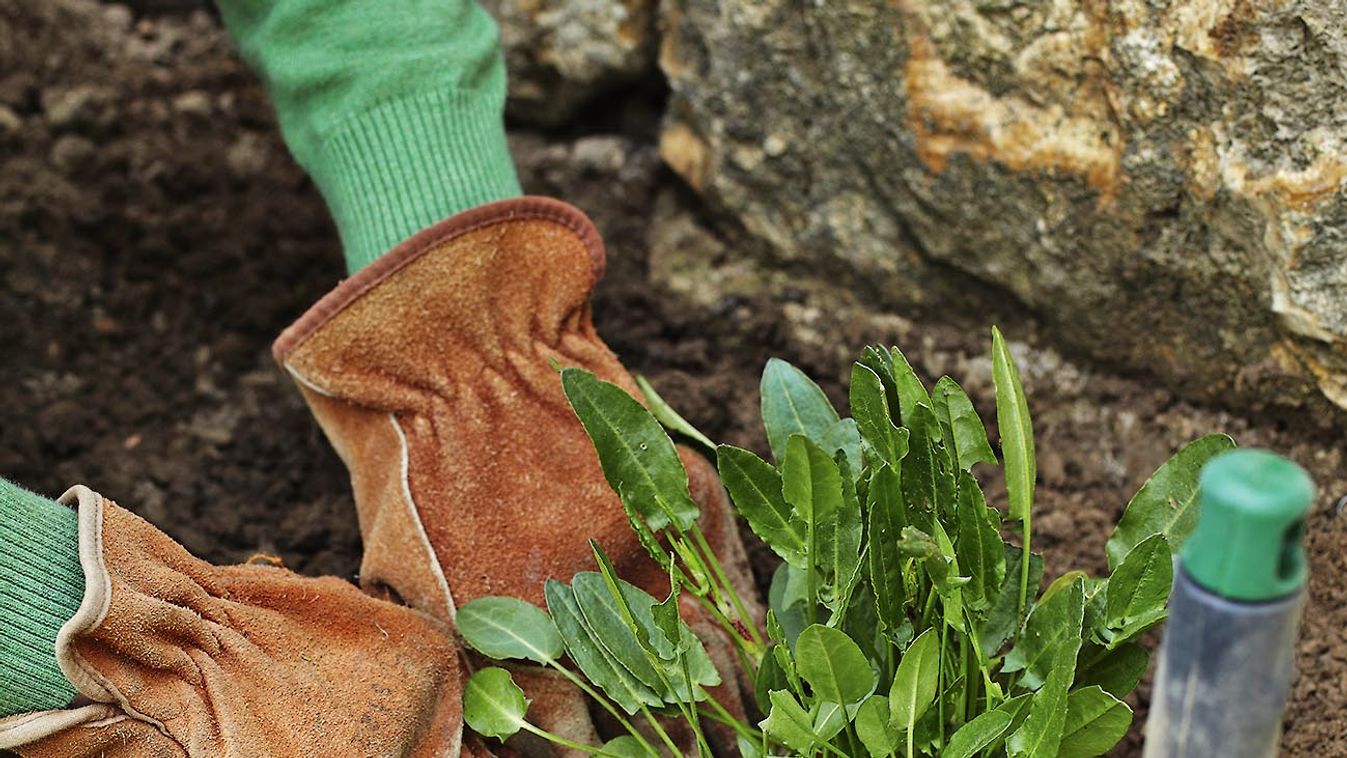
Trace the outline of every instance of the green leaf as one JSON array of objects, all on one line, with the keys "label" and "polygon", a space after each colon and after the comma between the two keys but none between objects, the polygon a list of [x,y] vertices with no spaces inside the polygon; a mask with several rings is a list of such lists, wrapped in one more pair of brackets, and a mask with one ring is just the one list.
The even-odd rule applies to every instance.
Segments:
[{"label": "green leaf", "polygon": [[808,624],[807,620],[806,572],[792,567],[784,562],[774,572],[768,595],[769,607],[783,634],[778,640],[793,646],[799,634]]},{"label": "green leaf", "polygon": [[962,572],[971,579],[962,592],[970,610],[981,612],[991,608],[997,599],[1006,577],[1006,557],[999,531],[999,516],[995,510],[987,507],[977,481],[965,471],[959,471],[957,519],[957,549]]},{"label": "green leaf", "polygon": [[642,744],[633,735],[623,735],[606,742],[598,755],[613,758],[649,758],[650,754]]},{"label": "green leaf", "polygon": [[717,462],[718,470],[736,508],[756,535],[784,560],[797,568],[804,569],[807,565],[805,525],[794,513],[782,494],[782,478],[776,468],[749,451],[722,444],[717,450]]},{"label": "green leaf", "polygon": [[969,758],[992,744],[1005,733],[1011,724],[1012,718],[1010,714],[999,710],[990,710],[967,722],[952,735],[946,747],[941,753],[941,758]]},{"label": "green leaf", "polygon": [[472,730],[485,737],[491,737],[503,740],[513,735],[523,728],[529,703],[523,692],[513,681],[509,672],[500,667],[490,667],[479,670],[469,678],[464,691],[463,711],[464,719]]},{"label": "green leaf", "polygon": [[1149,665],[1149,654],[1143,646],[1134,642],[1128,642],[1110,651],[1099,648],[1092,648],[1093,655],[1082,654],[1086,664],[1077,673],[1076,684],[1080,686],[1097,685],[1116,697],[1121,698],[1132,692],[1143,677]]},{"label": "green leaf", "polygon": [[1198,479],[1201,468],[1215,455],[1235,447],[1233,439],[1223,434],[1211,434],[1191,442],[1158,468],[1131,500],[1106,546],[1110,569],[1114,569],[1133,548],[1154,534],[1166,536],[1172,550],[1178,550],[1196,526],[1198,515]]},{"label": "green leaf", "polygon": [[879,621],[886,630],[896,630],[907,620],[904,610],[905,592],[901,568],[906,557],[898,551],[898,543],[905,521],[899,470],[886,464],[873,471],[867,493],[869,521],[867,557]]},{"label": "green leaf", "polygon": [[931,408],[932,404],[931,398],[921,381],[902,352],[896,346],[889,350],[892,366],[891,371],[899,402],[902,424],[911,428],[910,416],[918,404]]},{"label": "green leaf", "polygon": [[1107,752],[1123,738],[1131,724],[1133,716],[1131,708],[1096,685],[1071,691],[1067,701],[1067,712],[1060,744],[1057,754],[1058,758],[1093,758]]},{"label": "green leaf", "polygon": [[941,650],[939,639],[933,627],[922,633],[912,644],[900,659],[889,695],[891,722],[895,729],[910,731],[918,719],[934,701],[937,693]]},{"label": "green leaf", "polygon": [[908,451],[908,430],[894,425],[893,420],[896,409],[890,409],[882,380],[874,370],[860,363],[853,364],[850,389],[851,410],[862,437],[879,459],[870,464],[885,463],[896,467]]},{"label": "green leaf", "polygon": [[850,463],[853,471],[859,473],[862,464],[861,439],[856,422],[850,418],[842,418],[827,431],[819,441],[820,447],[830,454],[842,453]]},{"label": "green leaf", "polygon": [[[701,644],[685,624],[680,624],[678,640],[670,641],[659,629],[653,617],[654,598],[634,586],[618,580],[623,603],[615,598],[603,575],[592,572],[576,573],[572,583],[574,597],[588,628],[610,658],[659,695],[665,703],[685,702],[694,699],[695,691],[687,682],[681,663],[686,660],[694,684],[711,687],[720,683],[720,677]],[[643,648],[642,637],[654,648],[650,656]],[[631,623],[625,617],[624,606],[633,616]]]},{"label": "green leaf", "polygon": [[813,731],[818,739],[825,742],[837,735],[854,717],[861,704],[856,703],[845,706],[832,702],[818,702],[811,710],[813,714]]},{"label": "green leaf", "polygon": [[1032,425],[1018,370],[999,330],[993,326],[993,376],[996,389],[997,420],[1003,456],[1010,518],[1023,521],[1031,510],[1037,473]]},{"label": "green leaf", "polygon": [[[1007,740],[1009,758],[1037,758],[1056,755],[1064,732],[1067,715],[1068,692],[1074,677],[1077,654],[1080,648],[1084,606],[1082,584],[1076,581],[1071,588],[1058,593],[1052,600],[1066,606],[1065,612],[1060,612],[1061,605],[1050,616],[1061,627],[1051,632],[1062,641],[1051,646],[1052,656],[1047,677],[1042,686],[1033,696],[1028,715],[1024,722]],[[1032,614],[1028,624],[1034,624]]]},{"label": "green leaf", "polygon": [[833,518],[820,521],[816,532],[824,585],[823,601],[830,610],[840,614],[844,612],[859,575],[862,532],[862,510],[849,464],[844,454],[839,453],[835,459],[841,482],[842,504]]},{"label": "green leaf", "polygon": [[567,368],[562,371],[562,384],[569,402],[593,442],[606,478],[613,490],[643,516],[651,529],[658,530],[672,523],[683,529],[689,529],[699,514],[699,508],[689,493],[687,476],[672,442],[653,415],[623,389],[581,369]]},{"label": "green leaf", "polygon": [[1077,580],[1045,601],[1035,606],[1027,621],[1023,632],[1010,652],[1006,655],[1002,668],[1003,673],[1023,672],[1018,681],[1021,686],[1032,690],[1041,687],[1057,663],[1060,650],[1071,649],[1073,658],[1081,643],[1081,632],[1084,609],[1083,581]]},{"label": "green leaf", "polygon": [[604,579],[600,574],[592,572],[583,572],[575,574],[571,587],[575,599],[588,629],[592,630],[594,638],[615,662],[661,696],[665,694],[657,673],[641,647],[634,628],[634,619],[630,622],[624,619],[620,608],[611,595]]},{"label": "green leaf", "polygon": [[874,695],[864,701],[857,711],[854,722],[859,739],[873,758],[882,758],[895,752],[898,741],[898,734],[891,724],[888,699],[882,695]]},{"label": "green leaf", "polygon": [[1168,542],[1162,534],[1155,534],[1132,549],[1109,578],[1104,626],[1117,632],[1110,641],[1110,648],[1138,635],[1163,620],[1167,614],[1166,606],[1173,579],[1173,558]]},{"label": "green leaf", "polygon": [[614,660],[598,641],[586,624],[571,587],[555,580],[548,580],[544,587],[548,609],[566,646],[567,652],[589,681],[603,689],[606,694],[629,714],[633,714],[644,705],[655,707],[663,705],[663,699]]},{"label": "green leaf", "polygon": [[995,466],[997,460],[987,438],[986,430],[971,401],[962,388],[947,375],[936,382],[932,396],[932,409],[945,432],[945,437],[955,457],[956,468],[965,471],[970,470],[975,463],[982,462]]},{"label": "green leaf", "polygon": [[838,519],[844,507],[841,474],[834,460],[811,440],[799,435],[792,435],[786,445],[782,467],[783,495],[805,526],[806,551],[809,567],[806,571],[826,570],[828,560],[833,554],[832,547],[821,543],[827,537],[826,528]]},{"label": "green leaf", "polygon": [[763,720],[759,725],[770,737],[779,741],[799,753],[807,755],[811,754],[817,739],[813,732],[813,720],[791,693],[781,690],[774,690],[769,693],[771,708],[767,719]]},{"label": "green leaf", "polygon": [[[1023,553],[1020,547],[1002,543],[1005,554],[1006,576],[1013,578],[1003,582],[1001,589],[983,624],[979,628],[979,638],[983,660],[990,659],[1019,628],[1018,596],[1020,568]],[[1028,592],[1031,597],[1036,594],[1044,573],[1042,556],[1031,553]]]},{"label": "green leaf", "polygon": [[667,428],[679,433],[700,444],[709,452],[713,452],[716,448],[715,444],[670,406],[658,393],[645,377],[639,374],[634,377],[637,385],[643,394],[649,406],[650,411],[660,423]]},{"label": "green leaf", "polygon": [[843,632],[818,624],[806,628],[800,635],[795,646],[795,658],[800,676],[808,682],[817,698],[845,705],[858,702],[872,692],[873,676],[869,663],[857,644]]},{"label": "green leaf", "polygon": [[789,688],[789,680],[784,669],[774,654],[768,654],[763,656],[754,677],[755,699],[759,709],[763,712],[767,712],[770,707],[769,694],[771,690],[785,690]]},{"label": "green leaf", "polygon": [[492,660],[521,659],[547,664],[559,658],[564,652],[563,642],[551,619],[545,612],[529,603],[512,597],[490,596],[473,600],[459,607],[455,619],[456,628],[467,644]]},{"label": "green leaf", "polygon": [[763,421],[771,450],[775,459],[782,462],[788,440],[792,435],[803,435],[818,444],[826,433],[841,419],[821,389],[799,369],[781,359],[771,358],[763,371],[760,390]]},{"label": "green leaf", "polygon": [[903,490],[908,507],[908,519],[925,530],[929,529],[928,521],[940,506],[941,480],[944,476],[939,463],[940,453],[937,447],[938,423],[927,405],[917,405],[907,412],[907,426],[910,432],[908,453],[901,463]]}]

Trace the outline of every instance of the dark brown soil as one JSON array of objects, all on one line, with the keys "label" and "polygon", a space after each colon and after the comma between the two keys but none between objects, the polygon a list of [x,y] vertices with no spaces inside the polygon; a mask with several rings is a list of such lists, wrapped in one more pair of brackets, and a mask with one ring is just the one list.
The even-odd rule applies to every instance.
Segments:
[{"label": "dark brown soil", "polygon": [[[360,548],[345,472],[268,352],[273,337],[344,274],[335,236],[318,196],[280,144],[264,95],[208,15],[170,12],[136,17],[123,7],[71,0],[36,3],[0,0],[0,276],[0,474],[49,495],[83,482],[142,514],[206,559],[235,563],[257,552],[278,554],[297,571],[352,576]],[[652,147],[659,106],[656,83],[597,106],[604,113],[562,136],[517,132],[513,145],[528,189],[568,199],[594,215],[610,244],[610,270],[595,300],[599,329],[632,369],[645,373],[675,406],[713,438],[760,449],[756,378],[767,356],[785,356],[816,376],[840,403],[848,355],[869,341],[898,343],[930,378],[946,372],[961,380],[990,419],[990,382],[984,331],[895,315],[878,328],[834,320],[805,294],[727,298],[707,309],[654,285],[648,271],[647,230],[661,192],[695,215],[706,213],[660,166]],[[1288,454],[1314,472],[1322,491],[1309,531],[1313,578],[1283,754],[1294,756],[1347,755],[1346,523],[1331,507],[1347,487],[1340,440],[1306,435],[1293,426],[1192,406],[1141,379],[1096,372],[1059,356],[1031,321],[1016,321],[1011,330],[1031,346],[1021,355],[1041,456],[1036,535],[1054,575],[1072,567],[1102,570],[1104,542],[1123,505],[1151,470],[1186,440],[1212,430]],[[979,325],[1014,309],[1013,304],[989,303]],[[1139,728],[1119,755],[1138,755]],[[822,339],[801,338],[802,317]]]}]

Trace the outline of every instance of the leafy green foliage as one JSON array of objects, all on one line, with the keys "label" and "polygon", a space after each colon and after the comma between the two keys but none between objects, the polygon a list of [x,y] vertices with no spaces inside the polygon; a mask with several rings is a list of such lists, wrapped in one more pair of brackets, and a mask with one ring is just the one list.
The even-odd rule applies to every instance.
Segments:
[{"label": "leafy green foliage", "polygon": [[[706,690],[731,672],[717,672],[701,642],[679,616],[679,597],[697,602],[735,644],[762,716],[758,723],[732,723],[744,756],[793,755],[1042,758],[1102,755],[1121,739],[1132,722],[1124,698],[1143,676],[1150,658],[1136,638],[1164,619],[1174,552],[1193,527],[1197,471],[1207,459],[1234,444],[1223,434],[1200,438],[1163,465],[1132,500],[1107,549],[1111,575],[1104,579],[1069,570],[1044,585],[1044,560],[1031,549],[1036,466],[1033,427],[1018,370],[1001,332],[993,330],[991,354],[1005,502],[987,504],[980,479],[995,474],[998,460],[973,401],[954,380],[944,376],[929,389],[897,348],[867,347],[851,371],[851,418],[840,415],[817,384],[785,361],[770,360],[761,381],[763,418],[772,461],[728,444],[714,448],[719,474],[739,515],[782,561],[770,586],[765,635],[753,624],[699,530],[682,463],[660,424],[709,448],[711,444],[642,382],[649,410],[620,389],[576,368],[562,371],[563,386],[644,549],[669,573],[671,592],[661,601],[620,579],[598,544],[593,547],[598,570],[545,584],[547,612],[516,600],[485,598],[462,606],[457,623],[467,644],[491,658],[540,662],[576,682],[628,728],[628,735],[587,750],[618,756],[654,756],[658,746],[621,716],[639,714],[667,751],[671,744],[654,714],[685,720],[703,755],[702,718],[734,719],[712,709]],[[472,687],[472,726],[486,736],[506,737],[523,728],[554,740],[523,720],[526,704],[506,675],[490,674]]]},{"label": "leafy green foliage", "polygon": [[506,739],[524,728],[525,718],[529,703],[521,690],[514,682],[509,672],[499,667],[488,667],[477,672],[470,677],[465,687],[464,698],[464,719],[475,732],[487,737]]}]

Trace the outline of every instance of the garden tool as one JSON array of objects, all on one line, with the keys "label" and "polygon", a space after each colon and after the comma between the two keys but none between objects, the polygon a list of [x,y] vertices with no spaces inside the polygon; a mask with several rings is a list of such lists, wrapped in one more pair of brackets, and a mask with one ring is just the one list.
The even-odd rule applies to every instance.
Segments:
[{"label": "garden tool", "polygon": [[80,559],[87,583],[78,613],[62,628],[57,643],[58,664],[82,697],[68,709],[24,714],[0,720],[0,747],[25,755],[65,758],[191,756],[254,758],[307,755],[358,756],[459,756],[461,715],[460,663],[448,628],[430,615],[368,596],[343,580],[306,578],[270,564],[215,567],[194,558],[155,527],[83,486],[70,489],[61,501],[78,506]]},{"label": "garden tool", "polygon": [[[591,443],[563,393],[558,368],[581,367],[641,398],[633,379],[594,331],[588,299],[605,266],[604,248],[593,225],[580,211],[557,200],[524,196],[463,212],[419,233],[339,285],[282,334],[273,348],[278,362],[291,374],[351,476],[365,547],[360,579],[367,589],[387,588],[411,605],[452,623],[457,604],[488,595],[511,595],[544,606],[543,583],[595,568],[589,538],[598,541],[622,577],[658,597],[668,592],[667,576],[642,548],[606,479]],[[703,506],[703,528],[743,597],[755,597],[728,501],[712,466],[694,453],[680,449],[693,495]],[[553,705],[543,710],[568,713],[574,710]]]},{"label": "garden tool", "polygon": [[1294,652],[1307,572],[1302,540],[1304,521],[1315,491],[1307,472],[1288,460],[1262,450],[1238,450],[1222,454],[1207,464],[1200,476],[1200,514],[1197,528],[1181,549],[1147,727],[1145,754],[1148,758],[1268,758],[1277,754],[1281,722],[1294,669]]}]

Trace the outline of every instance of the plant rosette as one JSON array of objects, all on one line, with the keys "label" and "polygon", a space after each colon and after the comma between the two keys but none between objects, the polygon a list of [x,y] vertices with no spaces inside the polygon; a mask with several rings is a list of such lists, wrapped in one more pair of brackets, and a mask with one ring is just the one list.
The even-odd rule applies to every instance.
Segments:
[{"label": "plant rosette", "polygon": [[[1031,549],[1036,463],[1032,423],[1018,371],[1000,331],[992,329],[992,355],[1000,459],[970,398],[951,377],[926,387],[897,348],[867,347],[851,370],[850,417],[842,417],[815,382],[784,360],[769,360],[761,381],[762,416],[772,461],[735,446],[712,444],[641,381],[647,405],[581,369],[562,369],[562,384],[641,543],[671,577],[670,597],[657,599],[617,577],[599,545],[592,543],[597,571],[546,584],[546,611],[513,598],[483,597],[458,609],[457,628],[467,645],[494,660],[530,661],[559,671],[610,713],[626,733],[602,745],[580,745],[548,733],[527,721],[527,702],[504,668],[485,668],[470,679],[463,704],[467,724],[484,737],[504,739],[525,730],[568,748],[599,755],[642,756],[679,752],[663,724],[670,717],[688,722],[700,755],[711,755],[702,727],[708,720],[734,729],[742,755],[756,756],[1082,758],[1104,754],[1128,732],[1134,715],[1124,700],[1146,672],[1150,655],[1137,639],[1165,619],[1175,551],[1196,525],[1198,474],[1204,462],[1235,445],[1225,434],[1193,440],[1159,468],[1130,501],[1107,546],[1109,577],[1094,577],[1073,569],[1045,584],[1042,557]],[[769,590],[766,630],[754,629],[696,523],[699,514],[669,432],[714,450],[718,471],[738,514],[781,560]],[[734,640],[763,719],[747,723],[734,718],[706,693],[722,680],[702,645],[677,612],[680,592],[695,598]],[[1005,509],[988,506],[979,483],[1000,466],[1005,486]]]}]

